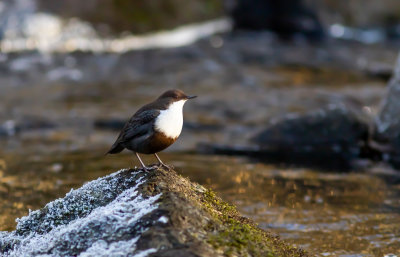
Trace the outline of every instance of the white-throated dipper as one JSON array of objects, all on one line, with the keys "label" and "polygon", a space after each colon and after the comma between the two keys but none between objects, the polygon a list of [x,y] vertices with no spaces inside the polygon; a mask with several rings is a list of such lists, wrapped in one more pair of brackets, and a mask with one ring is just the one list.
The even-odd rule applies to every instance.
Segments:
[{"label": "white-throated dipper", "polygon": [[138,110],[124,126],[117,139],[107,154],[114,154],[119,153],[126,148],[134,152],[145,170],[147,169],[140,157],[137,153],[146,154],[154,154],[160,165],[167,167],[156,154],[165,149],[175,142],[179,136],[181,132],[183,124],[183,105],[188,100],[197,96],[187,96],[183,91],[174,89],[167,91],[154,101],[144,106]]}]

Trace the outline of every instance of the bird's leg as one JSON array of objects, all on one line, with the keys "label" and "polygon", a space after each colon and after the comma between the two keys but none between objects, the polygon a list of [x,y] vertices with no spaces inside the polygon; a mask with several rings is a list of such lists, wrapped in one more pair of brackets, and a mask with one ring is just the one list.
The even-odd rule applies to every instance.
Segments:
[{"label": "bird's leg", "polygon": [[170,167],[169,166],[163,163],[156,153],[154,153],[155,156],[159,162],[159,165],[164,167],[168,169],[169,171]]},{"label": "bird's leg", "polygon": [[148,171],[148,169],[143,162],[138,154],[138,153],[135,152],[135,154],[142,166],[145,171]]}]

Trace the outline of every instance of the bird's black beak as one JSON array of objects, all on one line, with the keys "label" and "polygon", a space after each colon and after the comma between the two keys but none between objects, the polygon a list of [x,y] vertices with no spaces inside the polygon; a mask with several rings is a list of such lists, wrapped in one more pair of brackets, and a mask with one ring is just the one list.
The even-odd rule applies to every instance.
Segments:
[{"label": "bird's black beak", "polygon": [[196,96],[187,96],[187,99],[192,99],[198,97]]}]

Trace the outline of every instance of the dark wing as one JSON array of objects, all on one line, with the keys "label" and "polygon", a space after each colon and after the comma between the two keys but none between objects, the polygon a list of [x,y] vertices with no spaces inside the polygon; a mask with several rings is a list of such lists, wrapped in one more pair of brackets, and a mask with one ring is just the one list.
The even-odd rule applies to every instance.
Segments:
[{"label": "dark wing", "polygon": [[121,152],[124,148],[123,143],[127,142],[136,137],[139,137],[147,133],[148,133],[149,129],[153,126],[153,122],[155,118],[160,114],[160,110],[156,110],[146,110],[139,112],[135,113],[135,114],[124,126],[119,136],[111,148],[107,153],[117,153]]},{"label": "dark wing", "polygon": [[140,136],[147,133],[150,128],[149,126],[152,126],[152,123],[159,114],[161,112],[158,110],[147,110],[134,115],[125,125],[120,134],[119,138],[122,142],[131,140],[132,138]]}]

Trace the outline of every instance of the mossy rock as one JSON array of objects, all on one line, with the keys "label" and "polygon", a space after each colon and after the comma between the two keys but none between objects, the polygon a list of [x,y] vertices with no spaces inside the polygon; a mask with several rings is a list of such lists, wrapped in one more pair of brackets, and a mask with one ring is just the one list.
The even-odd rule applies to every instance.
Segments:
[{"label": "mossy rock", "polygon": [[47,254],[58,256],[114,256],[119,253],[128,256],[138,254],[145,256],[286,256],[308,256],[304,251],[285,243],[276,236],[257,227],[255,223],[239,214],[235,207],[223,201],[212,191],[179,175],[174,171],[154,167],[148,172],[141,170],[123,170],[88,183],[81,188],[73,190],[64,197],[48,204],[42,209],[32,212],[26,217],[20,219],[16,231],[0,233],[0,255],[5,256],[36,256]]}]

